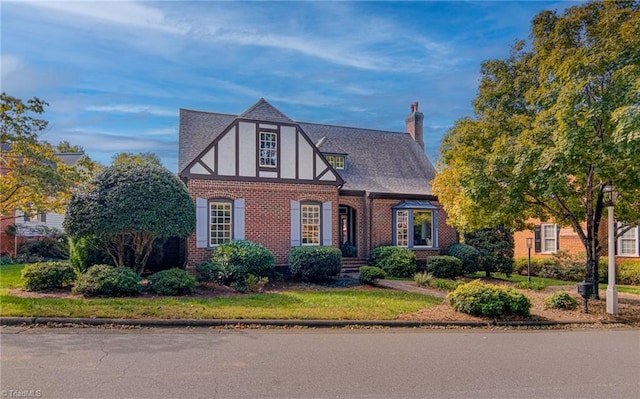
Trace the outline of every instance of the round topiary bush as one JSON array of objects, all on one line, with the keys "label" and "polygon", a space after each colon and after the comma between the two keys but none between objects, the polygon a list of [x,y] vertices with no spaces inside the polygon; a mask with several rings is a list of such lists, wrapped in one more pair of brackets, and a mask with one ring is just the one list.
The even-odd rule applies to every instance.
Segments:
[{"label": "round topiary bush", "polygon": [[513,315],[526,317],[529,316],[530,306],[530,302],[528,298],[512,288],[496,285],[487,284],[483,283],[479,280],[475,280],[469,283],[465,284],[458,287],[452,292],[448,294],[447,299],[454,309],[469,314],[476,316],[491,317],[493,318]]},{"label": "round topiary bush", "polygon": [[385,271],[377,267],[369,266],[363,266],[359,268],[359,280],[361,284],[366,284],[373,285],[376,279],[383,279],[387,277],[387,275]]},{"label": "round topiary bush", "polygon": [[238,240],[221,244],[217,246],[212,255],[211,262],[211,270],[208,272],[213,280],[212,281],[227,285],[244,282],[245,277],[250,274],[257,277],[264,277],[273,272],[275,265],[273,256],[270,251],[263,246],[259,244],[243,240]]},{"label": "round topiary bush", "polygon": [[172,268],[167,270],[161,271],[153,274],[148,277],[151,291],[152,291],[160,295],[186,295],[194,292],[196,287],[196,281],[194,277],[190,275],[184,270],[176,268]]},{"label": "round topiary bush", "polygon": [[443,256],[431,256],[427,258],[426,271],[437,278],[442,278],[453,279],[461,275],[462,275],[462,261],[456,257],[445,255]]},{"label": "round topiary bush", "polygon": [[316,246],[312,247],[298,247],[292,248],[289,254],[289,267],[292,277],[305,281],[314,282],[320,282],[325,281],[339,274],[341,269],[342,255],[339,249],[331,247],[323,247]]},{"label": "round topiary bush", "polygon": [[382,246],[374,249],[371,256],[371,265],[379,268],[385,271],[389,276],[396,277],[413,277],[417,270],[417,259],[414,252],[406,248],[391,246]]},{"label": "round topiary bush", "polygon": [[29,291],[40,291],[59,288],[62,288],[74,282],[76,278],[76,274],[73,267],[69,263],[48,261],[50,262],[40,262],[27,265],[22,270],[21,276],[24,282],[25,289]]},{"label": "round topiary bush", "polygon": [[452,244],[448,249],[447,254],[454,257],[458,258],[462,263],[463,273],[467,274],[476,273],[479,269],[479,260],[480,254],[478,250],[472,246],[465,244]]},{"label": "round topiary bush", "polygon": [[545,299],[545,308],[563,309],[570,310],[575,309],[578,305],[578,301],[566,292],[558,292],[552,295],[551,295]]},{"label": "round topiary bush", "polygon": [[78,277],[73,292],[88,297],[112,297],[135,296],[139,295],[142,288],[140,284],[141,279],[132,269],[124,267],[114,267],[106,265],[95,265],[90,267],[87,271]]}]

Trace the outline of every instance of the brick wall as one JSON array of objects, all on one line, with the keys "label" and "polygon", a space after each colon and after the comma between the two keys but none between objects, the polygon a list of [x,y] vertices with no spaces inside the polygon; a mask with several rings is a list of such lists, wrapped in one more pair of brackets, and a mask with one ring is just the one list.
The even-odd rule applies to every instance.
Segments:
[{"label": "brick wall", "polygon": [[[374,199],[373,204],[373,231],[372,248],[383,245],[392,245],[393,241],[393,211],[392,207],[398,204],[400,200],[394,199]],[[447,214],[445,210],[440,208],[438,212],[438,249],[434,250],[416,250],[415,253],[419,260],[425,259],[428,256],[439,255],[444,253],[449,246],[458,242],[457,230],[447,224]],[[429,201],[434,205],[440,207],[440,204],[436,201]]]},{"label": "brick wall", "polygon": [[[286,265],[289,251],[291,234],[290,227],[290,201],[332,202],[333,221],[338,220],[338,187],[323,185],[271,183],[267,182],[248,182],[205,180],[193,180],[187,182],[188,189],[195,201],[195,197],[210,199],[220,198],[229,199],[245,199],[245,239],[261,244],[272,252],[277,266]],[[197,264],[210,258],[212,250],[207,248],[195,248],[195,232],[187,241],[187,267],[192,270]],[[337,247],[338,243],[337,223],[334,222],[333,245]]]}]

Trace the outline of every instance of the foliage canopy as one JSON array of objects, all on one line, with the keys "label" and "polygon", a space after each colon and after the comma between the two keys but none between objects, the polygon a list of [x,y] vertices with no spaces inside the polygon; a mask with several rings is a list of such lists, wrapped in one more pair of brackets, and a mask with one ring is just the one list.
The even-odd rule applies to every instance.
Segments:
[{"label": "foliage canopy", "polygon": [[[91,175],[97,167],[88,157],[84,157],[74,165],[67,165],[55,155],[56,151],[49,143],[38,140],[38,135],[47,128],[48,122],[40,117],[48,103],[35,97],[25,102],[2,92],[0,96],[0,112],[1,118],[0,135],[0,214],[2,218],[13,218],[16,210],[31,214],[50,212],[62,212],[73,188]],[[65,142],[62,148],[73,148]]]},{"label": "foliage canopy", "polygon": [[[107,243],[107,249],[117,266],[132,266],[140,275],[143,271],[156,239],[172,237],[185,237],[191,234],[195,227],[195,213],[194,206],[185,186],[178,178],[165,168],[150,164],[137,165],[128,163],[108,167],[97,173],[95,177],[71,197],[67,207],[64,228],[72,237],[86,237],[97,236]],[[134,252],[133,264],[128,264],[127,247]]]},{"label": "foliage canopy", "polygon": [[458,120],[443,139],[438,174],[434,182],[434,189],[447,212],[451,223],[464,232],[500,224],[510,228],[525,228],[528,218],[551,219],[562,225],[571,226],[578,234],[586,249],[588,278],[597,283],[597,258],[602,248],[598,234],[604,208],[603,189],[610,181],[621,195],[615,206],[619,226],[640,224],[640,3],[636,1],[592,2],[566,9],[562,16],[550,11],[540,12],[532,22],[531,43],[517,42],[508,58],[489,60],[482,64],[480,86],[474,103],[476,116]]}]

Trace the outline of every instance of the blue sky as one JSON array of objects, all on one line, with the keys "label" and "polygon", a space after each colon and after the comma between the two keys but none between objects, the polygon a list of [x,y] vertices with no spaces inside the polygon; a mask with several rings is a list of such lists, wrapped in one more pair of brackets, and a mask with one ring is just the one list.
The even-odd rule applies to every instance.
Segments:
[{"label": "blue sky", "polygon": [[108,165],[113,155],[120,152],[155,152],[169,169],[177,172],[178,115],[180,108],[235,114],[241,113],[262,97],[294,120],[397,131],[405,131],[404,121],[411,103],[418,100],[425,117],[425,148],[432,161],[437,161],[440,139],[456,119],[473,114],[471,103],[477,90],[480,65],[483,60],[506,57],[515,39],[527,39],[532,18],[541,10],[561,10],[577,2],[225,2],[196,1],[16,2],[1,0],[1,90],[24,100],[36,96],[50,103],[44,117],[51,123],[41,138],[55,144],[62,140],[82,146],[93,159]]}]

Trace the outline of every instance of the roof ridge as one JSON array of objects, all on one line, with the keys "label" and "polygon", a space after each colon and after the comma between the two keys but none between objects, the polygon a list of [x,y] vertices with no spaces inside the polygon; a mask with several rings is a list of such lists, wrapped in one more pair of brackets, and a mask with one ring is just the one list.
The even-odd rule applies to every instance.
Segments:
[{"label": "roof ridge", "polygon": [[320,126],[334,127],[359,130],[364,131],[378,132],[382,133],[403,134],[410,134],[407,132],[397,131],[377,129],[356,127],[354,126],[349,126],[333,124],[318,123],[299,121],[294,121],[295,123],[300,124]]},{"label": "roof ridge", "polygon": [[224,113],[207,111],[188,109],[184,108],[180,108],[179,111],[185,111],[195,113],[207,114],[214,115],[220,115],[234,117],[234,118],[239,116],[235,114]]}]

